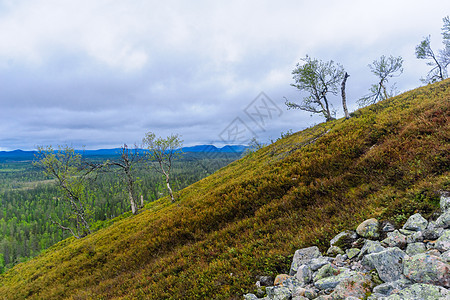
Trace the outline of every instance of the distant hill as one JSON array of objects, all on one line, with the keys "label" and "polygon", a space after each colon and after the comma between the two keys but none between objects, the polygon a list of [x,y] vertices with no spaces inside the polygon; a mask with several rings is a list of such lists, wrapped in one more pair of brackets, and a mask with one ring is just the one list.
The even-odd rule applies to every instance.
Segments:
[{"label": "distant hill", "polygon": [[[218,148],[213,145],[196,145],[198,146],[187,147],[183,147],[182,151],[186,153],[237,153],[239,154],[244,152],[247,146],[241,145],[228,145],[221,148]],[[34,159],[36,151],[31,151],[16,150],[12,151],[0,151],[0,162],[5,161],[30,161]],[[76,150],[77,153],[81,153],[87,157],[112,156],[120,155],[120,148],[114,148],[112,149],[84,150]],[[145,152],[145,150],[140,149],[141,152]]]},{"label": "distant hill", "polygon": [[450,79],[434,84],[419,88],[356,111],[349,120],[339,119],[324,123],[293,134],[250,154],[177,193],[175,204],[165,197],[151,203],[137,216],[121,216],[110,226],[79,240],[71,238],[56,244],[38,257],[16,266],[0,276],[0,298],[9,299],[241,299],[243,294],[254,290],[255,276],[288,273],[294,250],[317,244],[323,252],[329,247],[329,240],[343,229],[354,228],[368,218],[385,219],[398,226],[414,213],[419,212],[426,218],[432,216],[439,206],[438,190],[450,190]]}]

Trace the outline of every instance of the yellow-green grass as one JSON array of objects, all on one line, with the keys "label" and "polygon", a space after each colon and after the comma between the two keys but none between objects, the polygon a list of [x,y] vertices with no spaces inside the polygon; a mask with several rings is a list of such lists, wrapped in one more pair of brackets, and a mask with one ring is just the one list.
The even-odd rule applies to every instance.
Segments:
[{"label": "yellow-green grass", "polygon": [[10,299],[240,299],[243,293],[252,290],[256,275],[274,275],[288,271],[291,258],[296,249],[317,244],[325,251],[330,238],[343,229],[354,228],[364,219],[372,217],[389,220],[400,225],[410,215],[418,211],[429,217],[438,207],[437,190],[450,188],[449,168],[450,158],[449,116],[450,112],[450,80],[411,91],[355,112],[351,119],[327,122],[294,134],[245,157],[177,193],[177,202],[173,204],[166,198],[153,202],[139,215],[125,217],[81,240],[69,239],[61,242],[34,259],[16,266],[0,277],[0,297]]}]

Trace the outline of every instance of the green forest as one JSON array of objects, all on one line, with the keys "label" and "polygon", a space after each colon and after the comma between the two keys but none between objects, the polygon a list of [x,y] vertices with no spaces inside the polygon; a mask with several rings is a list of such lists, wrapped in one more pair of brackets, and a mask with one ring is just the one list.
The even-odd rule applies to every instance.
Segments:
[{"label": "green forest", "polygon": [[[2,209],[0,211],[0,274],[13,266],[37,255],[43,250],[60,241],[71,236],[70,232],[63,230],[51,222],[51,215],[61,220],[68,213],[69,207],[60,199],[61,195],[53,179],[45,175],[41,169],[33,165],[33,161],[0,161],[0,201]],[[121,174],[116,168],[98,172],[89,182],[88,189],[91,223],[91,228],[97,230],[131,214],[125,185]],[[184,153],[180,159],[174,162],[172,173],[172,184],[175,192],[203,178],[240,157],[241,153],[222,153],[214,156],[206,152]],[[136,165],[136,180],[135,197],[139,198],[142,194],[145,203],[151,202],[167,194],[161,175],[143,163]],[[114,160],[115,156],[89,156],[87,160],[100,164],[108,160]]]}]

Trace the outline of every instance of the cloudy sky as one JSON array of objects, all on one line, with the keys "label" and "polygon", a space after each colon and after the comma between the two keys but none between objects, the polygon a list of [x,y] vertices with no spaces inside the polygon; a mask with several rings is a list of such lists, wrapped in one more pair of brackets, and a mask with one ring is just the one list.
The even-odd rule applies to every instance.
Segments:
[{"label": "cloudy sky", "polygon": [[[173,133],[181,134],[186,145],[243,143],[252,135],[265,142],[289,130],[297,131],[323,120],[319,117],[312,117],[306,112],[286,110],[284,97],[297,102],[304,95],[291,86],[293,68],[306,54],[324,60],[333,60],[342,64],[350,75],[347,84],[347,98],[352,111],[357,108],[356,100],[365,94],[375,79],[367,65],[382,55],[403,56],[405,72],[395,80],[400,91],[406,91],[422,85],[419,79],[427,73],[425,62],[415,59],[414,48],[429,33],[435,50],[441,47],[442,18],[450,13],[450,1],[379,0],[375,1],[346,0],[336,1],[268,1],[262,0],[234,1],[68,0],[0,0],[0,150],[34,149],[36,145],[64,144],[91,149],[117,147],[124,143],[139,143],[147,130],[163,136]],[[331,98],[338,117],[342,116],[338,98]]]}]

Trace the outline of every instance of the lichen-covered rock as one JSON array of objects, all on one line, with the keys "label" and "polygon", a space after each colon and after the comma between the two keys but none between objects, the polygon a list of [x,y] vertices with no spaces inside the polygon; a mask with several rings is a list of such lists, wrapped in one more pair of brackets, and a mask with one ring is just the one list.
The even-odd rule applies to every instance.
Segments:
[{"label": "lichen-covered rock", "polygon": [[336,267],[335,268],[332,264],[328,264],[323,266],[314,274],[314,279],[313,277],[314,282],[327,277],[332,276],[338,275],[341,271]]},{"label": "lichen-covered rock", "polygon": [[403,267],[402,263],[404,259],[408,257],[408,255],[397,247],[393,248],[389,248],[383,251],[366,255],[363,260],[363,264],[367,265],[376,269],[381,280],[385,282],[395,281],[401,279]]},{"label": "lichen-covered rock", "polygon": [[352,276],[356,274],[356,272],[347,270],[337,275],[326,277],[318,280],[313,284],[318,288],[322,290],[332,289],[336,287],[341,281]]},{"label": "lichen-covered rock", "polygon": [[292,293],[292,300],[297,299],[303,299],[301,298],[295,298],[298,297],[304,297],[304,299],[314,299],[318,296],[316,292],[312,289],[301,287],[297,287]]},{"label": "lichen-covered rock", "polygon": [[428,222],[425,218],[424,219],[420,213],[417,213],[409,217],[405,224],[404,223],[403,229],[407,230],[416,231],[421,231],[427,228]]},{"label": "lichen-covered rock", "polygon": [[295,275],[297,271],[299,266],[306,264],[312,259],[317,258],[322,256],[320,251],[318,247],[317,246],[313,246],[311,247],[300,249],[295,251],[293,259],[290,270],[290,274],[291,276]]},{"label": "lichen-covered rock", "polygon": [[329,246],[331,247],[327,250],[326,255],[333,257],[334,257],[339,254],[344,254],[345,252],[340,248],[336,246]]},{"label": "lichen-covered rock", "polygon": [[355,248],[351,248],[346,250],[346,253],[349,259],[351,259],[355,257],[360,253],[360,249]]},{"label": "lichen-covered rock", "polygon": [[371,219],[366,220],[357,226],[356,233],[359,235],[365,238],[372,239],[378,238],[379,236],[379,223],[377,219],[373,218]]},{"label": "lichen-covered rock", "polygon": [[301,285],[305,285],[312,281],[312,273],[311,268],[307,265],[301,265],[298,269],[296,274],[295,277]]},{"label": "lichen-covered rock", "polygon": [[395,226],[389,222],[386,221],[382,226],[381,230],[384,232],[391,232],[395,230]]},{"label": "lichen-covered rock", "polygon": [[256,295],[249,293],[244,295],[244,300],[258,300],[258,297]]},{"label": "lichen-covered rock", "polygon": [[437,249],[441,252],[445,252],[449,250],[450,250],[450,230],[445,230],[441,237],[439,237],[436,241],[435,246],[434,244],[435,249]]},{"label": "lichen-covered rock", "polygon": [[283,282],[289,278],[290,278],[290,276],[286,274],[278,274],[275,279],[274,282],[274,286],[283,285]]},{"label": "lichen-covered rock", "polygon": [[311,259],[308,264],[312,271],[316,271],[322,267],[323,266],[329,263],[329,262],[328,258],[324,257],[318,257],[320,258]]},{"label": "lichen-covered rock", "polygon": [[443,261],[449,263],[450,263],[450,250],[448,251],[447,251],[441,254],[441,256],[440,256]]},{"label": "lichen-covered rock", "polygon": [[450,210],[450,192],[445,192],[441,195],[440,200],[440,206],[441,210],[445,212],[446,211]]},{"label": "lichen-covered rock", "polygon": [[422,254],[418,254],[411,257],[405,258],[404,263],[403,274],[409,279],[415,282],[420,283],[424,283],[438,285],[448,288],[450,287],[450,265],[444,262],[441,258],[424,253]]},{"label": "lichen-covered rock", "polygon": [[354,231],[347,230],[342,232],[337,235],[330,241],[330,245],[332,246],[336,246],[342,249],[346,249],[351,247],[351,245],[354,241],[358,239],[358,234]]},{"label": "lichen-covered rock", "polygon": [[406,300],[404,299],[413,300],[448,300],[450,296],[450,292],[446,289],[442,287],[428,284],[414,284],[400,291],[395,294],[393,294],[386,298],[386,300]]},{"label": "lichen-covered rock", "polygon": [[406,245],[406,236],[402,234],[397,230],[394,231],[387,234],[389,235],[380,243],[384,246],[389,247],[397,247],[403,249]]},{"label": "lichen-covered rock", "polygon": [[444,233],[444,229],[443,228],[439,228],[429,229],[428,228],[421,232],[424,240],[435,240],[439,238]]},{"label": "lichen-covered rock", "polygon": [[378,294],[385,296],[389,296],[391,294],[396,293],[413,283],[410,280],[406,279],[400,279],[400,280],[389,282],[384,283],[377,286],[373,288],[373,293]]},{"label": "lichen-covered rock", "polygon": [[274,278],[271,276],[259,276],[258,279],[259,281],[261,286],[270,286],[274,285]]},{"label": "lichen-covered rock", "polygon": [[424,241],[423,232],[424,231],[417,231],[410,235],[406,236],[406,239],[407,243],[411,243],[422,242]]},{"label": "lichen-covered rock", "polygon": [[361,249],[360,253],[358,255],[358,259],[360,259],[364,256],[362,255],[380,252],[386,249],[387,248],[383,247],[379,241],[366,240],[365,244],[364,245]]},{"label": "lichen-covered rock", "polygon": [[407,245],[406,252],[409,256],[412,256],[420,253],[424,253],[426,250],[426,246],[424,243],[418,242],[416,243],[411,243]]},{"label": "lichen-covered rock", "polygon": [[339,283],[331,294],[332,299],[348,299],[348,297],[354,297],[357,299],[362,299],[369,294],[374,284],[370,275],[359,272],[358,273],[344,279]]},{"label": "lichen-covered rock", "polygon": [[287,287],[281,286],[275,286],[273,287],[267,287],[266,290],[267,295],[269,299],[278,300],[290,300],[291,298],[291,292]]},{"label": "lichen-covered rock", "polygon": [[445,229],[450,227],[450,210],[447,210],[447,211],[440,215],[436,221],[434,223],[436,227],[444,228]]}]

